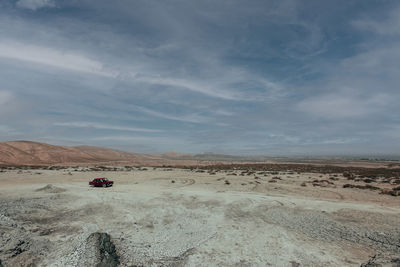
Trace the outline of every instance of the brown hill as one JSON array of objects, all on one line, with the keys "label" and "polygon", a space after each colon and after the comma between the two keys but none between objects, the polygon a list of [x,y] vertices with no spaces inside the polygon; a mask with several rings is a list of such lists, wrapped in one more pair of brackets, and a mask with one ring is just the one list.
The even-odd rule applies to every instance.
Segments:
[{"label": "brown hill", "polygon": [[54,165],[81,164],[120,163],[120,164],[125,163],[130,164],[159,163],[164,160],[160,157],[148,155],[144,155],[125,152],[104,148],[91,146],[80,146],[76,147],[58,146],[35,142],[27,141],[11,141],[9,142],[0,142],[0,164],[5,165]]}]

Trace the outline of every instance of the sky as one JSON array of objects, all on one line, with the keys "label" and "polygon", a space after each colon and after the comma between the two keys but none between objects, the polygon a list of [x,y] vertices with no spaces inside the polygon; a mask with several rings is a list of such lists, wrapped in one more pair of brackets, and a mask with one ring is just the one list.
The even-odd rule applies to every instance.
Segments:
[{"label": "sky", "polygon": [[171,151],[183,153],[218,153],[240,155],[300,156],[333,155],[400,155],[400,1],[392,0],[171,0],[0,0],[0,141],[29,140],[61,145],[94,145],[141,153],[161,153]]}]

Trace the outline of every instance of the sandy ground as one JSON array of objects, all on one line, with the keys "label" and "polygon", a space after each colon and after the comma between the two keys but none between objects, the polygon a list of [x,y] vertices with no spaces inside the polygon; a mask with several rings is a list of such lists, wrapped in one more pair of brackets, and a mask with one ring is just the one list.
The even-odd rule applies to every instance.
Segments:
[{"label": "sandy ground", "polygon": [[[129,171],[97,172],[76,171],[72,169],[60,170],[13,170],[0,173],[0,266],[94,266],[101,258],[114,257],[115,261],[102,266],[112,266],[118,263],[122,266],[356,266],[380,263],[384,266],[400,266],[400,197],[379,194],[375,191],[341,187],[348,182],[340,173],[329,185],[313,186],[311,182],[316,179],[329,179],[332,174],[282,172],[278,174],[258,173],[240,176],[241,170],[219,171],[215,174],[193,170],[157,168],[136,169]],[[108,177],[116,183],[112,188],[93,188],[88,186],[88,181],[96,177]],[[93,233],[107,233],[112,238],[104,244],[96,239]],[[107,246],[106,253],[103,247],[98,248],[100,243]]]}]

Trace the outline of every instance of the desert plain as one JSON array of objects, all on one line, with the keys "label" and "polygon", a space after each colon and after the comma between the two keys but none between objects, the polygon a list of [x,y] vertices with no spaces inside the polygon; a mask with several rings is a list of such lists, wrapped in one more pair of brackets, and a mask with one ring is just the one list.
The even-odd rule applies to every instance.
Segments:
[{"label": "desert plain", "polygon": [[[334,167],[314,167],[291,164],[283,165],[243,165],[239,164],[180,168],[158,167],[2,167],[0,174],[0,266],[400,266],[400,199],[397,195],[400,170]],[[89,187],[88,182],[96,177],[106,177],[115,182],[114,187],[104,188]]]}]

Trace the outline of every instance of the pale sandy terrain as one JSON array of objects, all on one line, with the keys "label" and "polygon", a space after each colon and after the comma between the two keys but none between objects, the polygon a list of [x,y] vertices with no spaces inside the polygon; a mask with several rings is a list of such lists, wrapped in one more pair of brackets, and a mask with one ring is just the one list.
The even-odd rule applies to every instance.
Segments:
[{"label": "pale sandy terrain", "polygon": [[[359,266],[366,263],[381,263],[385,266],[400,266],[400,197],[380,194],[376,191],[341,187],[348,181],[339,173],[331,185],[312,186],[311,181],[330,178],[332,174],[282,172],[278,174],[258,173],[240,176],[241,170],[219,171],[215,174],[180,169],[146,168],[149,170],[140,170],[105,172],[85,172],[69,170],[13,170],[0,173],[0,261],[5,266],[95,266],[99,256],[97,240],[93,233],[108,233],[115,248],[115,262],[119,261],[121,266]],[[87,182],[95,177],[104,176],[115,181],[115,186],[110,188],[90,188]],[[54,186],[37,191],[50,183]],[[273,177],[279,177],[275,183],[269,182]],[[307,186],[300,186],[305,181]]]}]

